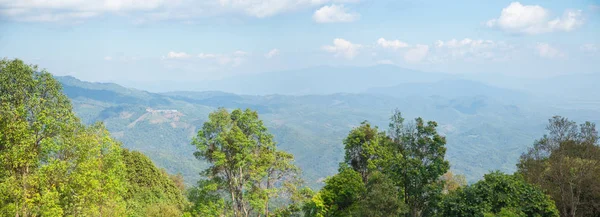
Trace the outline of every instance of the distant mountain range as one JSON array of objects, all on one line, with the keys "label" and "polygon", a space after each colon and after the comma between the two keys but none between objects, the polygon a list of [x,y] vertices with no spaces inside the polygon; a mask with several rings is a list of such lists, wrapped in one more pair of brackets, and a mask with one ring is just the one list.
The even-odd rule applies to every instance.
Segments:
[{"label": "distant mountain range", "polygon": [[[490,170],[513,171],[520,154],[543,134],[546,120],[556,113],[579,121],[591,119],[599,123],[600,109],[595,106],[566,108],[543,103],[549,100],[523,92],[495,87],[474,81],[450,79],[446,75],[428,74],[408,70],[394,73],[395,66],[379,66],[368,73],[361,73],[360,68],[323,68],[310,73],[298,72],[286,75],[266,74],[247,80],[243,77],[227,81],[227,85],[240,91],[251,89],[253,92],[243,95],[215,91],[154,93],[123,87],[116,84],[83,82],[73,77],[56,77],[62,83],[65,92],[72,100],[75,111],[87,124],[102,120],[114,136],[123,142],[124,146],[147,154],[155,163],[173,173],[182,173],[188,184],[195,183],[206,164],[193,157],[194,148],[190,143],[190,139],[206,119],[209,113],[218,107],[235,108],[249,108],[257,110],[281,148],[295,155],[297,164],[304,170],[304,176],[310,185],[319,186],[324,178],[335,173],[343,155],[342,140],[352,128],[366,119],[385,130],[393,109],[398,108],[408,120],[419,116],[429,120],[438,121],[440,133],[447,136],[447,157],[450,161],[454,172],[465,174],[469,181],[475,181]],[[368,76],[389,77],[383,81],[369,84]],[[314,92],[329,93],[321,95],[306,95]],[[268,94],[279,91],[286,94],[276,95]],[[340,81],[326,85],[340,77]]]}]

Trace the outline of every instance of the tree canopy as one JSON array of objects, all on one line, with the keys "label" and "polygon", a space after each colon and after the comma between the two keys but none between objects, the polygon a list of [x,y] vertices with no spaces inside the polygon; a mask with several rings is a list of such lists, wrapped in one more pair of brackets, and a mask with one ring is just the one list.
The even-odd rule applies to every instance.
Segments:
[{"label": "tree canopy", "polygon": [[[17,59],[12,60],[2,59],[0,65],[0,216],[110,216],[145,215],[128,212],[131,197],[126,196],[132,189],[131,180],[141,177],[135,172],[155,169],[153,164],[137,165],[128,164],[128,152],[123,152],[120,142],[114,140],[101,122],[87,127],[82,124],[72,111],[70,101],[62,92],[61,86],[50,73]],[[182,203],[184,199],[179,191],[178,201],[166,204]],[[163,194],[164,188],[153,188],[157,194]],[[136,157],[148,159],[139,153]],[[183,206],[178,206],[177,210],[181,213]],[[139,169],[132,172],[132,168]]]}]

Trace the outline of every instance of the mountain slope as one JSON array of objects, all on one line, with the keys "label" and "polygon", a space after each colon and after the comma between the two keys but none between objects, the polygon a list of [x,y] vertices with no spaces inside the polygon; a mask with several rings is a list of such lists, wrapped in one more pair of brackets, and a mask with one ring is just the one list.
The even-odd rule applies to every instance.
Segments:
[{"label": "mountain slope", "polygon": [[[59,78],[66,93],[72,100],[76,112],[87,124],[102,120],[114,136],[123,142],[125,147],[142,152],[147,155],[159,166],[165,168],[171,173],[182,173],[188,184],[193,184],[199,178],[198,174],[206,165],[193,157],[194,148],[189,142],[206,119],[209,113],[218,107],[235,108],[250,108],[258,111],[265,124],[274,135],[279,147],[295,155],[297,164],[303,169],[305,178],[311,186],[320,186],[320,181],[336,172],[338,164],[343,158],[343,139],[353,127],[366,119],[385,130],[392,110],[398,107],[408,121],[418,116],[438,122],[440,132],[447,137],[447,156],[455,172],[464,174],[473,182],[490,170],[513,171],[519,155],[542,133],[545,120],[555,114],[567,115],[576,113],[585,114],[582,110],[559,110],[525,103],[515,104],[497,99],[497,96],[511,95],[515,92],[472,83],[482,89],[475,92],[461,91],[467,94],[456,94],[452,91],[460,91],[462,82],[441,85],[434,83],[421,83],[411,88],[427,87],[429,92],[421,91],[409,94],[394,95],[385,90],[381,93],[312,95],[270,95],[262,96],[240,95],[218,92],[174,92],[159,94],[131,89],[112,84],[82,82],[72,78]],[[586,111],[585,116],[597,115],[598,111]],[[410,84],[402,87],[410,90]]]}]

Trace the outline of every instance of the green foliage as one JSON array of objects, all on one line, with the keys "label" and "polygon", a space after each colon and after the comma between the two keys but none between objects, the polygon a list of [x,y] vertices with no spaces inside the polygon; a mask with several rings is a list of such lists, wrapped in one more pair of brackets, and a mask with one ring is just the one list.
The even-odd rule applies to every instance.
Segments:
[{"label": "green foliage", "polygon": [[598,143],[599,137],[594,124],[587,122],[578,126],[574,121],[556,115],[549,122],[547,129],[549,134],[536,141],[531,149],[526,153],[522,155],[518,168],[518,173],[524,176],[527,181],[540,186],[553,198],[562,216],[596,216],[600,215],[600,173],[600,148]]},{"label": "green foliage", "polygon": [[[127,206],[131,201],[126,201],[128,189],[131,185],[128,181],[140,177],[126,170],[134,168],[138,171],[146,171],[134,165],[126,165],[120,143],[113,139],[103,124],[97,124],[87,127],[81,124],[72,111],[70,101],[62,92],[61,85],[46,71],[40,71],[34,66],[27,65],[20,60],[5,60],[0,60],[0,216],[126,216]],[[157,204],[161,217],[173,212],[171,204]],[[149,216],[153,209],[139,215]],[[158,192],[165,191],[162,187],[154,189]],[[160,173],[166,180],[171,181],[165,174]],[[148,158],[141,156],[135,156],[144,158],[146,162],[150,162]],[[172,189],[179,191],[172,183]]]},{"label": "green foliage", "polygon": [[404,126],[404,120],[399,111],[395,111],[391,119],[390,128],[390,136],[396,150],[402,157],[401,163],[396,163],[394,174],[392,178],[396,179],[395,182],[399,183],[404,195],[404,200],[408,207],[409,211],[408,215],[413,217],[420,216],[429,216],[435,214],[438,203],[441,198],[444,184],[440,181],[440,177],[448,171],[449,167],[449,162],[445,160],[446,147],[445,149],[446,139],[437,132],[437,123],[432,121],[426,123],[420,118],[415,119],[415,123]]},{"label": "green foliage", "polygon": [[199,150],[193,154],[198,158],[205,160],[211,164],[203,174],[212,184],[216,184],[217,190],[230,196],[231,207],[235,216],[248,216],[254,213],[269,215],[270,207],[269,203],[271,199],[289,190],[286,186],[290,183],[297,183],[299,169],[292,164],[293,155],[282,151],[278,151],[272,136],[259,118],[257,112],[248,109],[244,111],[237,109],[230,113],[224,109],[219,109],[209,115],[209,119],[198,132],[192,143]]},{"label": "green foliage", "polygon": [[156,167],[149,158],[139,152],[123,149],[122,154],[126,166],[127,180],[128,185],[126,197],[127,203],[127,208],[129,215],[138,216],[180,216],[186,205],[186,200],[181,189],[174,183],[167,173]]},{"label": "green foliage", "polygon": [[527,215],[520,210],[516,208],[502,208],[500,212],[496,214],[492,213],[486,213],[485,212],[484,217],[526,217]]},{"label": "green foliage", "polygon": [[205,216],[209,217],[216,216],[229,216],[233,213],[227,211],[226,206],[228,207],[229,205],[222,196],[219,192],[219,184],[211,180],[201,180],[198,182],[198,186],[189,189],[187,194],[188,198],[192,203],[192,205],[189,210],[193,216]]},{"label": "green foliage", "polygon": [[349,134],[344,141],[345,147],[345,163],[361,174],[363,182],[367,183],[369,174],[371,171],[382,170],[384,165],[388,162],[391,154],[386,143],[388,141],[384,132],[379,132],[377,128],[372,126],[365,120],[360,126],[351,130]]},{"label": "green foliage", "polygon": [[361,174],[346,166],[341,166],[339,173],[325,180],[325,185],[318,194],[314,196],[312,200],[305,206],[305,216],[351,216],[358,215],[359,210],[358,202],[366,191],[365,185],[362,181]]},{"label": "green foliage", "polygon": [[[68,98],[61,93],[60,84],[54,80],[50,74],[44,71],[38,72],[38,67],[27,65],[20,60],[10,60],[2,59],[0,63],[0,185],[2,196],[0,203],[1,213],[19,213],[23,215],[38,214],[40,206],[44,212],[56,209],[50,208],[58,204],[57,189],[53,188],[44,189],[36,188],[47,174],[41,174],[40,169],[58,168],[56,156],[62,149],[61,142],[70,136],[77,120],[72,113]],[[45,198],[51,201],[41,201],[45,194]],[[51,212],[56,214],[61,212]]]},{"label": "green foliage", "polygon": [[553,202],[550,197],[544,194],[542,190],[528,183],[518,175],[507,175],[497,171],[486,175],[483,180],[465,188],[461,188],[445,196],[442,202],[440,213],[443,216],[484,216],[486,213],[492,216],[558,216],[558,212]]},{"label": "green foliage", "polygon": [[407,209],[406,205],[400,199],[400,195],[398,189],[395,185],[392,180],[388,178],[383,174],[379,172],[374,172],[369,179],[366,187],[366,191],[359,203],[359,216],[370,217],[377,217],[398,216],[404,213]]}]

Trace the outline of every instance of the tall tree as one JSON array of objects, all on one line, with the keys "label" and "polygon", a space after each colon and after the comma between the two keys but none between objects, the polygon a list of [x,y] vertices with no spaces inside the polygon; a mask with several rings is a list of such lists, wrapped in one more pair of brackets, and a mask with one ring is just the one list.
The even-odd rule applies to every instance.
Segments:
[{"label": "tall tree", "polygon": [[370,123],[366,121],[363,121],[360,126],[351,130],[348,136],[344,139],[345,151],[345,163],[362,175],[361,176],[364,183],[367,184],[369,175],[372,171],[383,170],[386,164],[388,164],[391,153],[392,154],[388,148],[388,138],[384,132],[380,132],[377,127],[371,127]]},{"label": "tall tree", "polygon": [[399,111],[395,111],[391,119],[389,134],[394,144],[395,152],[403,158],[401,166],[396,167],[396,175],[392,177],[397,179],[396,183],[399,184],[404,193],[404,201],[409,209],[407,216],[430,216],[434,214],[437,204],[440,200],[443,188],[443,182],[440,182],[440,177],[449,170],[449,163],[444,159],[446,150],[445,146],[446,142],[445,137],[438,134],[436,128],[438,123],[431,121],[426,123],[420,118],[416,118],[414,124],[404,125],[404,120]]},{"label": "tall tree", "polygon": [[4,60],[0,61],[0,211],[3,216],[58,216],[69,215],[80,216],[99,215],[116,216],[121,215],[124,210],[122,194],[124,190],[124,168],[120,154],[120,144],[111,139],[105,128],[101,125],[86,127],[81,124],[72,111],[70,101],[61,91],[61,86],[49,73],[34,66],[28,65],[19,60]]},{"label": "tall tree", "polygon": [[204,176],[222,190],[228,194],[232,203],[232,209],[235,216],[248,216],[254,213],[267,215],[269,211],[269,201],[274,192],[280,191],[284,185],[278,182],[285,182],[297,178],[298,169],[292,164],[293,156],[282,151],[278,151],[272,136],[259,118],[257,113],[248,109],[244,111],[237,109],[230,112],[222,108],[209,115],[209,119],[199,131],[192,143],[199,149],[194,153],[197,158],[206,160],[211,164],[208,169],[203,172]]},{"label": "tall tree", "polygon": [[56,198],[56,189],[38,189],[40,179],[38,171],[48,160],[48,155],[59,152],[60,144],[73,128],[74,124],[77,120],[71,112],[71,106],[67,97],[62,94],[60,84],[52,78],[50,74],[44,71],[39,72],[36,66],[27,65],[20,60],[12,60],[2,59],[0,63],[0,131],[0,162],[0,188],[3,196],[0,203],[3,213],[11,213],[16,216],[26,216],[33,215],[41,209],[56,206],[48,204],[40,207],[41,202],[54,203],[48,197]]},{"label": "tall tree", "polygon": [[548,133],[534,143],[527,153],[523,154],[518,165],[518,173],[522,174],[528,182],[541,186],[554,200],[562,216],[596,216],[600,214],[600,182],[596,181],[600,179],[600,148],[598,144],[598,133],[595,129],[595,125],[589,122],[579,125],[565,117],[556,116],[550,119],[547,127]]}]

